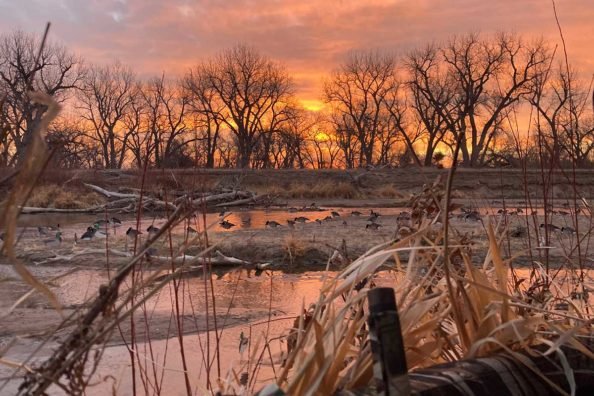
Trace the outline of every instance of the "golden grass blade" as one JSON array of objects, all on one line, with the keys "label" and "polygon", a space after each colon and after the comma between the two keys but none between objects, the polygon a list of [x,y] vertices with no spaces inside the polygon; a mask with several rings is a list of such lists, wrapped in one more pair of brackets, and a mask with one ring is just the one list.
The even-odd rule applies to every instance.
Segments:
[{"label": "golden grass blade", "polygon": [[18,176],[8,198],[3,204],[2,226],[5,230],[4,244],[3,248],[11,261],[16,271],[26,283],[41,293],[47,298],[51,305],[61,313],[61,306],[56,297],[47,286],[34,277],[21,261],[16,258],[16,253],[14,249],[17,219],[20,212],[20,208],[26,201],[44,167],[47,156],[45,137],[49,123],[57,116],[60,110],[60,106],[51,96],[41,92],[32,92],[28,95],[32,101],[48,106],[46,113],[42,118],[37,128],[33,133]]}]

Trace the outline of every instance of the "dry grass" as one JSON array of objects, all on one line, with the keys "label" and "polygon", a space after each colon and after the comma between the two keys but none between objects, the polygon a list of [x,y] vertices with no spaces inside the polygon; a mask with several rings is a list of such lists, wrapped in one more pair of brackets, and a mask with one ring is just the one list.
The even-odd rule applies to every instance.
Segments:
[{"label": "dry grass", "polygon": [[86,208],[104,203],[104,199],[94,192],[83,192],[75,190],[65,189],[61,186],[54,184],[50,184],[36,187],[33,191],[27,203],[28,206],[49,208],[70,209],[79,209]]},{"label": "dry grass", "polygon": [[[543,280],[547,275],[543,269],[534,271],[530,279],[525,279],[523,288],[511,281],[509,262],[501,257],[500,243],[505,230],[496,226],[487,226],[488,240],[482,268],[477,268],[471,264],[471,243],[464,237],[455,237],[450,240],[450,273],[453,289],[449,290],[443,268],[443,233],[436,232],[429,218],[420,218],[417,233],[392,244],[386,244],[373,249],[350,265],[335,278],[327,281],[322,289],[314,311],[309,314],[306,325],[301,321],[297,347],[289,354],[286,365],[277,382],[288,394],[331,394],[340,389],[355,389],[367,386],[372,376],[372,358],[367,339],[366,289],[357,292],[354,287],[364,279],[371,278],[391,258],[395,258],[396,266],[390,266],[395,276],[390,285],[396,292],[408,366],[412,369],[460,359],[486,356],[503,351],[514,353],[525,350],[538,353],[530,347],[540,344],[550,345],[549,353],[562,353],[559,347],[564,344],[574,347],[594,359],[594,355],[577,340],[578,335],[589,335],[592,307],[589,302],[571,294],[565,282],[571,282],[572,277],[552,282],[551,287],[544,291]],[[430,207],[433,197],[427,196],[424,201],[417,201],[421,206]],[[404,252],[408,254],[407,266],[403,270],[400,258]],[[558,310],[559,302],[567,302],[569,310]],[[565,368],[568,377],[572,373]]]},{"label": "dry grass", "polygon": [[274,185],[265,187],[258,189],[258,193],[265,193],[284,198],[312,199],[321,198],[336,198],[353,199],[365,197],[365,194],[355,188],[351,183],[345,182],[334,182],[330,180],[325,180],[318,183],[311,184],[300,182],[294,182],[284,186]]}]

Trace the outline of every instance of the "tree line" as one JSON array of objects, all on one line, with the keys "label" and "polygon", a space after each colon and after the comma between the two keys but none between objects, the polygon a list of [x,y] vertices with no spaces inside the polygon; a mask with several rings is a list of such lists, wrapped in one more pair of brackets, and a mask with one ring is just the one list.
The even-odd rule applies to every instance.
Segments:
[{"label": "tree line", "polygon": [[461,141],[459,163],[468,167],[537,165],[539,161],[581,167],[591,166],[594,131],[592,82],[582,80],[576,71],[556,59],[556,48],[542,40],[527,40],[518,35],[505,33],[494,35],[469,34],[452,38],[442,43],[431,43],[401,56],[379,51],[359,51],[350,53],[339,66],[325,77],[321,97],[325,103],[323,111],[310,111],[299,105],[294,81],[285,66],[249,46],[239,45],[199,62],[180,77],[162,75],[141,79],[131,68],[119,62],[100,65],[86,64],[83,59],[58,43],[46,44],[36,64],[39,37],[18,31],[0,36],[0,166],[15,166],[24,155],[32,133],[46,109],[30,101],[26,91],[31,88],[52,94],[65,107],[61,118],[52,124],[47,139],[53,151],[52,165],[67,168],[89,167],[93,168],[152,167],[341,168],[418,165],[439,166],[454,154],[456,143]]}]

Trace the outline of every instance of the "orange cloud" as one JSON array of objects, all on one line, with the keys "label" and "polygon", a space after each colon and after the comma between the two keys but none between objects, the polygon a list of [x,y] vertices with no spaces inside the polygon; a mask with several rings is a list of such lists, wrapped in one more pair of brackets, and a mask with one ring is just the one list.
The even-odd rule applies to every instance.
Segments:
[{"label": "orange cloud", "polygon": [[[118,59],[130,65],[142,75],[153,75],[166,71],[171,74],[182,73],[196,61],[240,42],[254,45],[266,54],[284,63],[292,73],[301,100],[311,106],[320,101],[322,77],[336,66],[350,50],[373,48],[402,53],[431,41],[442,41],[452,35],[472,31],[512,31],[533,36],[542,36],[559,44],[559,38],[550,2],[539,0],[499,0],[495,1],[473,0],[327,0],[323,2],[315,0],[231,0],[227,1],[209,0],[194,1],[190,0],[157,1],[135,0],[109,0],[97,2],[70,0],[21,1],[0,2],[0,32],[20,29],[40,32],[48,19],[53,22],[51,35],[83,55],[90,62],[107,62]],[[570,60],[587,75],[591,75],[594,67],[590,38],[594,36],[594,2],[590,0],[565,0],[556,2],[566,38]]]}]

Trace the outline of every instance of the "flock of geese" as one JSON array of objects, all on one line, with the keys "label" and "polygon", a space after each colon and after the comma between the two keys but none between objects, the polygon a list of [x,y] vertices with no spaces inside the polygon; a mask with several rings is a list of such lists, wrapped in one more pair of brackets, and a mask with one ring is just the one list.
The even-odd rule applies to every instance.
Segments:
[{"label": "flock of geese", "polygon": [[[540,223],[539,228],[544,231],[569,235],[576,234],[576,230],[569,226],[560,226],[550,223]],[[460,214],[456,216],[465,221],[482,221],[482,217],[478,210],[468,209],[463,207]],[[500,209],[497,211],[497,215],[502,216],[510,216],[523,214],[524,210],[521,208],[517,208],[512,210],[508,209]],[[573,214],[567,211],[551,209],[547,211],[548,214],[567,217]],[[529,216],[536,216],[538,212],[532,211]],[[579,209],[575,212],[579,213]]]},{"label": "flock of geese", "polygon": [[[84,241],[90,241],[96,239],[107,238],[110,227],[111,228],[115,229],[122,226],[122,221],[115,217],[110,218],[112,219],[99,219],[86,229],[84,233],[79,238],[77,233],[74,234],[74,238],[75,244]],[[56,226],[40,226],[36,228],[40,237],[49,237],[53,231],[54,233],[53,237],[43,239],[43,243],[47,246],[57,246],[61,244],[63,240],[63,234],[59,224]],[[134,239],[144,233],[131,227],[129,227],[125,234],[128,239]],[[146,230],[148,234],[149,238],[157,234],[161,230],[158,228],[151,224]]]},{"label": "flock of geese", "polygon": [[[291,219],[285,219],[286,225],[277,220],[266,220],[264,227],[269,228],[287,227],[293,230],[298,224],[315,223],[322,225],[327,222],[341,220],[344,227],[348,225],[346,217],[333,210],[328,215],[322,218],[311,219],[304,216],[297,216]],[[122,221],[115,217],[108,219],[98,219],[78,238],[77,234],[74,235],[75,243],[107,237],[109,227],[115,229],[122,226]],[[37,227],[38,235],[43,238],[43,243],[47,246],[59,246],[63,240],[63,234],[59,224],[57,226]],[[571,235],[576,234],[576,230],[568,226],[558,226],[552,223],[540,223],[539,228],[544,232]],[[477,209],[461,208],[457,218],[466,221],[482,221],[483,217]],[[412,229],[411,212],[403,211],[396,216],[396,221],[400,231],[405,233],[407,228]],[[366,220],[365,229],[370,230],[377,230],[384,226],[378,220],[381,214],[371,209]],[[221,219],[218,223],[221,228],[228,230],[238,226],[224,218],[231,213],[224,211],[219,214]],[[289,213],[308,211],[326,211],[312,204],[299,209],[292,207],[288,209]],[[523,208],[518,208],[513,210],[505,209],[498,209],[497,214],[503,216],[523,214]],[[130,226],[125,232],[127,239],[134,240],[144,233]],[[152,224],[145,229],[150,239],[160,232],[159,228]],[[560,210],[550,210],[549,214],[565,217],[573,213]],[[361,218],[365,214],[357,210],[353,210],[348,217],[355,218]],[[251,218],[241,218],[242,227],[251,227]],[[194,236],[199,233],[189,225],[186,230],[189,236]],[[530,214],[535,217],[536,212]],[[0,235],[1,240],[4,235]]]},{"label": "flock of geese", "polygon": [[[330,214],[322,218],[317,218],[312,221],[310,218],[303,216],[294,217],[293,219],[286,219],[286,226],[291,229],[294,229],[297,224],[303,224],[315,222],[319,225],[323,225],[323,223],[341,219],[341,214],[335,211],[331,211]],[[381,215],[371,209],[367,220],[366,229],[371,229],[376,230],[383,225],[376,222]],[[267,220],[264,227],[271,228],[275,228],[284,226],[280,222],[273,220]],[[363,215],[363,213],[356,211],[352,211],[350,214],[351,217],[359,217]],[[347,219],[342,219],[342,225],[344,226],[348,225]],[[289,209],[289,213],[293,210]]]}]

